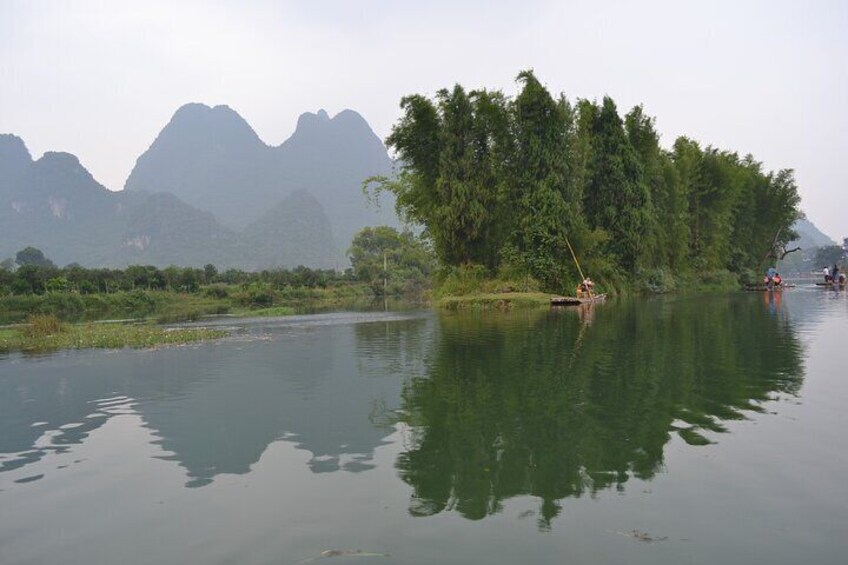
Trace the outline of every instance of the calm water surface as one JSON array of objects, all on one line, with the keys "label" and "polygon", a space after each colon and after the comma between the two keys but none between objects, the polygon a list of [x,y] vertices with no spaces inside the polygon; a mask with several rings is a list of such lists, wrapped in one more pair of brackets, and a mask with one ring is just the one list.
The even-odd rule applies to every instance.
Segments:
[{"label": "calm water surface", "polygon": [[0,560],[1,564],[292,564],[313,562],[325,550],[358,550],[382,555],[324,557],[318,563],[377,563],[750,564],[848,563],[848,381],[848,299],[847,294],[799,287],[775,299],[756,293],[627,301],[560,311],[449,314],[430,312],[324,314],[273,320],[226,320],[234,336],[212,344],[146,351],[89,351],[0,358]]}]

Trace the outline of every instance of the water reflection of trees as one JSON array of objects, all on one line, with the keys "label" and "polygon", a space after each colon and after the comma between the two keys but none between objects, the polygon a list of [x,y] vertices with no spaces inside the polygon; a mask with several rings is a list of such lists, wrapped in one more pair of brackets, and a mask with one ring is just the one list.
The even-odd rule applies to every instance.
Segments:
[{"label": "water reflection of trees", "polygon": [[787,319],[770,315],[759,302],[745,298],[703,297],[663,301],[633,302],[595,309],[590,327],[572,311],[506,315],[442,315],[436,350],[427,377],[413,379],[404,389],[404,414],[412,430],[412,445],[396,462],[402,478],[414,488],[410,511],[413,515],[430,515],[452,508],[468,519],[479,519],[499,511],[505,498],[530,494],[541,498],[540,523],[545,528],[560,511],[560,501],[613,487],[621,489],[630,476],[648,480],[663,467],[663,448],[674,432],[691,445],[705,444],[725,430],[724,421],[744,418],[747,411],[762,411],[760,403],[779,393],[798,393],[802,380],[801,348]]}]

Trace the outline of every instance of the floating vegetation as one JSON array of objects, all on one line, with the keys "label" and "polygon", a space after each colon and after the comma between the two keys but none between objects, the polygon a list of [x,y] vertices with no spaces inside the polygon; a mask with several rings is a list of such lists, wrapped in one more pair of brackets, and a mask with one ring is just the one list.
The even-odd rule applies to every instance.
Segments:
[{"label": "floating vegetation", "polygon": [[118,349],[127,347],[141,349],[167,345],[180,345],[224,337],[229,334],[225,330],[204,328],[183,328],[171,329],[149,323],[135,324],[101,324],[91,323],[75,325],[62,323],[53,315],[34,315],[29,317],[28,324],[21,327],[0,332],[0,351],[44,352],[65,349],[77,349],[100,348]]}]

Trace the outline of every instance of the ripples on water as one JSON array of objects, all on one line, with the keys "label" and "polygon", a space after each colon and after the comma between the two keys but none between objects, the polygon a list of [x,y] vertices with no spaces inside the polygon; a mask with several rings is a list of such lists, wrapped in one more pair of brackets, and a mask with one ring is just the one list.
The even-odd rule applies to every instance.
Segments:
[{"label": "ripples on water", "polygon": [[[212,323],[235,329],[235,336],[215,343],[154,351],[72,352],[29,358],[16,354],[0,360],[0,560],[11,563],[175,562],[293,563],[337,546],[391,553],[390,562],[561,562],[719,562],[750,553],[787,563],[801,554],[826,560],[842,550],[848,515],[835,501],[848,499],[840,474],[848,447],[836,431],[845,427],[846,384],[837,378],[848,359],[839,337],[848,327],[846,293],[799,288],[780,296],[760,294],[658,298],[550,311],[446,313],[342,313],[267,319],[223,319]],[[801,487],[811,472],[830,492],[823,498]],[[756,526],[732,525],[736,516],[767,514]]]}]

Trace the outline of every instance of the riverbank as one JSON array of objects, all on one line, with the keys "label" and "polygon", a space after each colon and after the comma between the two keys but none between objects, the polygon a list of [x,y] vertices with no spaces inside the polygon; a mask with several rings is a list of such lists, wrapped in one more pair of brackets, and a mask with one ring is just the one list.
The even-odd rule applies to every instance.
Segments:
[{"label": "riverbank", "polygon": [[65,349],[79,349],[102,348],[114,349],[129,348],[143,349],[161,346],[181,345],[225,337],[229,333],[219,329],[198,328],[168,328],[150,323],[99,323],[67,324],[50,315],[35,315],[30,317],[28,323],[9,328],[0,329],[0,352],[22,351],[27,352],[44,352]]},{"label": "riverbank", "polygon": [[157,290],[139,290],[85,294],[70,292],[51,292],[39,294],[0,296],[0,325],[21,323],[34,314],[53,315],[65,322],[89,322],[107,319],[143,319],[159,323],[170,323],[195,320],[205,316],[229,314],[248,317],[290,315],[301,309],[315,310],[375,299],[370,286],[363,284],[349,284],[323,288],[275,288],[265,285],[227,285],[215,284],[191,293]]},{"label": "riverbank", "polygon": [[[515,308],[549,307],[552,296],[574,295],[575,291],[565,291],[559,294],[543,292],[541,283],[530,278],[514,279],[504,279],[489,277],[483,269],[462,267],[450,271],[435,283],[435,306],[447,310],[488,309],[507,310]],[[602,278],[603,282],[595,291],[617,297],[626,296],[640,296],[664,294],[679,294],[725,292],[743,288],[741,277],[726,270],[704,271],[696,273],[675,273],[666,269],[640,270],[631,278],[623,278],[619,272]],[[568,290],[577,286],[566,284]]]},{"label": "riverbank", "polygon": [[539,292],[502,292],[500,293],[473,293],[455,296],[444,296],[437,301],[437,306],[442,309],[449,310],[489,309],[508,310],[515,308],[529,308],[548,307],[550,303],[550,298],[557,295]]}]

